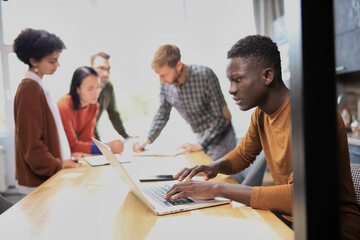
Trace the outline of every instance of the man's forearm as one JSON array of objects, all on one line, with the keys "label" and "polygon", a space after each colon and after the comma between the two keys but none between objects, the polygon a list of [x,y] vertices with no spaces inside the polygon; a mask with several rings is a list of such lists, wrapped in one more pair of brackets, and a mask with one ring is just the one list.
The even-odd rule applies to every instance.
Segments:
[{"label": "man's forearm", "polygon": [[[219,197],[222,197],[226,198],[245,204],[249,206],[250,204],[251,195],[253,188],[251,187],[246,186],[238,184],[221,183],[217,183],[215,187],[215,195]],[[222,158],[212,163],[213,164],[217,167],[218,167],[218,173],[226,174],[229,175],[234,173],[232,168],[232,164],[230,160],[225,158]]]},{"label": "man's forearm", "polygon": [[218,160],[210,164],[212,164],[218,168],[218,173],[226,174],[229,175],[233,173],[232,170],[232,166],[231,161],[225,158],[222,158]]},{"label": "man's forearm", "polygon": [[250,205],[251,193],[252,193],[253,187],[246,186],[238,184],[222,183],[217,183],[215,187],[215,196],[219,197],[223,197],[238,202],[245,204],[249,206]]},{"label": "man's forearm", "polygon": [[119,112],[115,111],[111,111],[107,110],[108,111],[108,115],[111,122],[114,128],[118,133],[119,134],[126,139],[129,136],[126,131],[123,125],[123,123],[120,117],[120,116]]}]

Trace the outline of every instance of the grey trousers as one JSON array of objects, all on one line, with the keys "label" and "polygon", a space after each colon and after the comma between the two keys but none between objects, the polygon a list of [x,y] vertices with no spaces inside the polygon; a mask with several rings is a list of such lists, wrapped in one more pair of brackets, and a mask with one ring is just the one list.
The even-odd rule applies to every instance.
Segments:
[{"label": "grey trousers", "polygon": [[264,174],[267,165],[265,157],[263,150],[256,158],[256,160],[247,168],[240,172],[233,175],[231,175],[237,182],[243,185],[252,186],[261,186],[263,181]]},{"label": "grey trousers", "polygon": [[235,134],[232,124],[224,135],[220,140],[215,141],[209,145],[205,152],[212,160],[217,160],[221,158],[236,147],[236,141]]},{"label": "grey trousers", "polygon": [[[264,174],[267,165],[265,157],[263,151],[257,156],[257,157],[253,164],[252,164],[247,168],[242,171],[231,176],[239,183],[243,185],[252,186],[261,186],[262,184]],[[221,158],[226,154],[235,148],[236,144],[235,132],[232,126],[230,126],[229,130],[220,141],[216,141],[216,143],[211,144],[205,152],[212,160],[217,160]]]}]

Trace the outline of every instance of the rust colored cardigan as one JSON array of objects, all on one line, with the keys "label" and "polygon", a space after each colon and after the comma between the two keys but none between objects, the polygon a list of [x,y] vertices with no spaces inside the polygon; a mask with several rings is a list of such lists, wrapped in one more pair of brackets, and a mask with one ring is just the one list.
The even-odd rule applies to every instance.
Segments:
[{"label": "rust colored cardigan", "polygon": [[16,178],[20,186],[36,187],[38,186],[62,168],[61,152],[58,134],[56,124],[42,88],[36,81],[29,79],[23,79],[19,85],[14,100],[15,139],[15,152],[16,174]]}]

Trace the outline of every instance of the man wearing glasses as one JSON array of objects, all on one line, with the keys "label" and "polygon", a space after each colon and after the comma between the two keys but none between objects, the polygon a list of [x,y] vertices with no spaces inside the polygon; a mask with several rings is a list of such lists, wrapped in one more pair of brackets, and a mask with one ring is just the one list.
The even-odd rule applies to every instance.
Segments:
[{"label": "man wearing glasses", "polygon": [[98,73],[100,78],[103,85],[103,88],[98,99],[100,106],[99,113],[96,122],[94,132],[97,139],[101,139],[100,138],[97,128],[98,122],[100,118],[103,111],[106,110],[108,114],[110,120],[115,130],[126,140],[129,136],[124,127],[118,111],[116,107],[115,94],[112,83],[109,81],[110,71],[110,65],[109,61],[110,55],[103,52],[99,52],[91,56],[91,65]]}]

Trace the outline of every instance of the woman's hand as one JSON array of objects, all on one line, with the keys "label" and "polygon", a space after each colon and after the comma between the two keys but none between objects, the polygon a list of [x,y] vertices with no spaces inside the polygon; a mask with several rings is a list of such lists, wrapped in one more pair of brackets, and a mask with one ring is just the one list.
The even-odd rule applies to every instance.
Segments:
[{"label": "woman's hand", "polygon": [[113,140],[106,144],[110,147],[110,148],[113,153],[115,154],[122,153],[124,149],[124,142],[120,140]]},{"label": "woman's hand", "polygon": [[71,153],[71,156],[74,157],[84,157],[93,156],[91,154],[80,152],[75,152]]},{"label": "woman's hand", "polygon": [[78,163],[78,160],[80,160],[76,157],[71,157],[73,158],[63,161],[62,167],[63,169],[68,168],[75,168],[83,166],[85,166],[85,164]]}]

